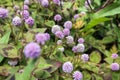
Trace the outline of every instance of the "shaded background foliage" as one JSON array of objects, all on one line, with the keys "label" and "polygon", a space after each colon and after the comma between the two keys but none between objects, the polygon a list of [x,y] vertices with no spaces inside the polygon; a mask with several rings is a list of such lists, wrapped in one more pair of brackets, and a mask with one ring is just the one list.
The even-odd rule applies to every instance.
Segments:
[{"label": "shaded background foliage", "polygon": [[[49,7],[47,8],[42,7],[36,0],[31,0],[31,4],[29,6],[29,11],[32,17],[34,18],[35,22],[34,27],[30,28],[26,25],[25,24],[26,28],[23,32],[24,37],[22,37],[22,34],[17,34],[18,36],[18,41],[16,41],[16,36],[14,39],[14,36],[9,27],[10,26],[14,27],[11,23],[12,18],[16,15],[13,9],[14,5],[18,5],[22,8],[23,4],[23,0],[3,0],[5,1],[0,1],[0,6],[9,9],[9,18],[6,20],[0,19],[0,73],[0,80],[15,80],[34,80],[37,78],[40,80],[72,80],[72,76],[67,74],[63,72],[61,67],[63,63],[67,61],[71,61],[72,62],[74,66],[74,70],[80,70],[83,74],[83,80],[120,80],[119,75],[120,75],[120,71],[111,71],[110,66],[113,62],[118,62],[116,63],[120,64],[120,57],[113,59],[112,60],[111,55],[116,52],[119,56],[120,50],[120,14],[119,16],[120,10],[120,1],[118,0],[92,0],[92,2],[88,9],[84,7],[85,0],[76,0],[74,3],[74,0],[69,1],[65,0],[63,6],[57,6],[52,3],[52,0],[48,0],[51,2]],[[82,53],[78,54],[73,53],[71,49],[71,46],[64,44],[65,51],[63,52],[58,51],[58,47],[62,47],[61,46],[57,46],[55,42],[55,37],[51,32],[51,28],[56,24],[60,25],[62,27],[65,21],[66,21],[69,20],[73,22],[73,27],[71,31],[71,35],[75,37],[75,43],[79,37],[81,37],[85,39],[85,46],[86,48],[84,53],[89,54],[90,60],[86,63],[84,63],[79,59]],[[36,60],[26,59],[24,55],[23,54],[23,49],[26,44],[32,41],[34,41],[34,37],[38,32],[42,33],[46,32],[50,33],[51,37],[51,40],[47,42],[43,47],[42,45],[42,53],[40,57],[36,62]],[[73,18],[75,13],[76,14],[82,12],[82,11],[86,12],[86,15],[75,21]],[[62,21],[58,22],[55,22],[53,18],[55,14],[61,14],[62,16]],[[7,61],[16,61],[19,63],[15,66],[10,66]],[[16,32],[20,32],[19,28],[18,30],[15,26],[14,31]],[[77,10],[72,10],[75,9]]]}]

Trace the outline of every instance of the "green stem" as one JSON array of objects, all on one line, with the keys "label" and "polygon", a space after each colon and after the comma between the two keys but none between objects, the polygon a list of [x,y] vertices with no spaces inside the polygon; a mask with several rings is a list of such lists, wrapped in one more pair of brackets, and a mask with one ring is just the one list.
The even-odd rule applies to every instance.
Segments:
[{"label": "green stem", "polygon": [[6,20],[8,23],[11,30],[12,36],[13,36],[15,40],[15,44],[17,44],[16,37],[13,26],[11,24],[8,20],[7,18]]}]

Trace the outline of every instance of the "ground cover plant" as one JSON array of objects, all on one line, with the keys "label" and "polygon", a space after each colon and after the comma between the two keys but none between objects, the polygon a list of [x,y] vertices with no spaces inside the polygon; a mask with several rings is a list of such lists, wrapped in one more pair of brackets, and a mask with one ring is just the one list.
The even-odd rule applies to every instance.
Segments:
[{"label": "ground cover plant", "polygon": [[120,0],[4,0],[0,2],[0,80],[120,80],[120,34]]}]

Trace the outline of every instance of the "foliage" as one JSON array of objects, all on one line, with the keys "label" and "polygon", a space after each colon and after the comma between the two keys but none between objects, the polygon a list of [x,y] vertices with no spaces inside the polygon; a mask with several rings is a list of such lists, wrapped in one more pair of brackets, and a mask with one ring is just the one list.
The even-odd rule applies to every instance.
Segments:
[{"label": "foliage", "polygon": [[[82,80],[120,80],[119,76],[120,74],[120,70],[116,71],[112,71],[111,66],[112,63],[116,63],[120,64],[120,59],[119,55],[120,51],[120,2],[119,0],[91,0],[91,2],[88,1],[90,0],[60,0],[60,4],[56,4],[53,0],[48,0],[49,4],[42,4],[41,0],[27,0],[31,3],[27,4],[30,15],[34,20],[34,25],[29,25],[26,21],[22,15],[23,7],[25,3],[23,0],[2,0],[4,1],[0,1],[0,8],[4,8],[8,10],[9,15],[5,18],[1,18],[2,13],[0,10],[0,80],[73,80],[73,74],[75,70],[80,71],[83,75],[83,76]],[[64,37],[68,37],[65,35],[62,39],[58,37],[55,33],[52,32],[52,28],[56,25],[59,25],[61,30],[63,30],[65,26],[66,25],[64,25],[66,21],[71,21],[72,23],[72,27],[70,30],[70,34],[74,39],[74,41],[70,43],[68,43],[68,40]],[[29,58],[24,55],[24,49],[26,45],[31,42],[35,42],[39,45],[41,49],[40,56],[39,56],[35,58]],[[45,44],[41,44],[40,42],[36,40],[36,34],[38,34],[39,33],[49,33],[50,35],[50,40],[46,41],[45,40]],[[65,73],[62,68],[63,64],[68,61],[72,63],[74,68],[72,72],[70,73]],[[85,42],[81,43],[85,45],[85,50],[76,52],[72,50],[74,46],[81,44],[78,40],[79,38],[83,38]],[[13,24],[13,19],[15,16],[19,16],[22,21],[20,26],[17,26]],[[56,13],[61,15],[61,20],[56,22],[55,17]],[[89,59],[86,61],[82,59],[82,54],[88,54]],[[118,55],[118,57],[114,58],[112,56],[114,53]],[[57,40],[62,40],[62,44],[58,44]],[[75,14],[79,14],[78,15],[77,19],[75,19]],[[19,6],[19,8],[14,6]],[[87,2],[87,5],[84,3]],[[19,21],[15,22],[18,23]],[[34,46],[33,49],[31,50],[34,50]],[[41,39],[44,37],[40,38]]]}]

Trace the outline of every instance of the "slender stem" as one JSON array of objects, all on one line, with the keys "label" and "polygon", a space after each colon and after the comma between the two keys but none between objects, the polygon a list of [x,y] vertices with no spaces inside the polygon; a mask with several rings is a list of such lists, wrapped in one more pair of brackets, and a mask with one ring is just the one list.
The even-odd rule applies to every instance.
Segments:
[{"label": "slender stem", "polygon": [[14,0],[12,0],[12,7],[14,7]]},{"label": "slender stem", "polygon": [[6,19],[8,23],[12,33],[12,35],[16,41],[16,38],[14,37],[16,37],[13,27],[9,21],[10,20]]},{"label": "slender stem", "polygon": [[21,29],[22,39],[24,36],[23,32],[24,28],[24,21],[22,27],[21,25]]},{"label": "slender stem", "polygon": [[94,11],[97,12],[106,7],[115,1],[113,0],[106,0],[106,2],[98,9]]},{"label": "slender stem", "polygon": [[87,4],[88,4],[92,12],[93,12],[93,10],[88,0],[87,0]]},{"label": "slender stem", "polygon": [[102,6],[102,8],[106,6],[109,2],[111,0],[106,0],[106,1]]},{"label": "slender stem", "polygon": [[[62,3],[61,4],[62,0],[60,0],[60,5],[61,11],[63,10]],[[62,11],[62,16],[65,18],[64,14]]]}]

